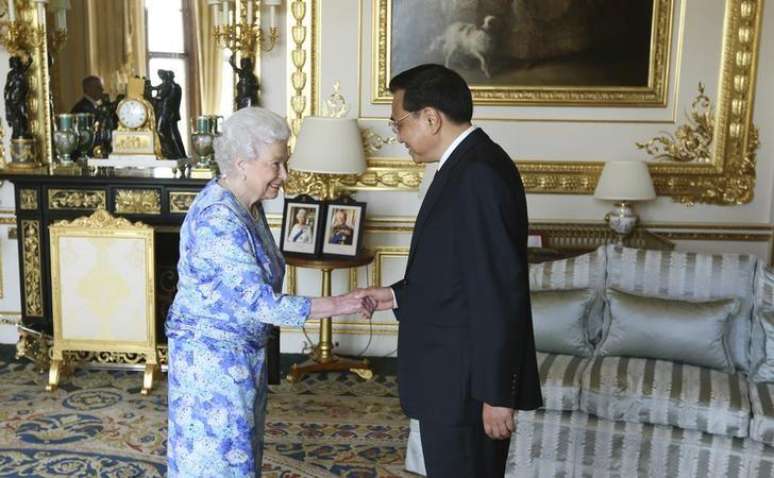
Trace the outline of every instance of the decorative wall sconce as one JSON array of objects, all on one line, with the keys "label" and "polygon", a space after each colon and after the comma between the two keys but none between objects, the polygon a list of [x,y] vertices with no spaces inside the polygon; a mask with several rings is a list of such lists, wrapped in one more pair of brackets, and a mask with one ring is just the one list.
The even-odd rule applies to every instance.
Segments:
[{"label": "decorative wall sconce", "polygon": [[[54,28],[48,32],[48,48],[54,52],[60,49],[67,37],[67,11],[70,7],[70,0],[7,0],[1,4],[6,12],[0,14],[3,19],[0,23],[0,44],[4,47],[13,55],[29,54],[31,50],[41,47],[44,38],[42,25],[46,24],[46,14],[47,6],[53,12],[55,20]],[[33,18],[37,17],[37,21],[29,21],[30,14]]]},{"label": "decorative wall sconce", "polygon": [[0,21],[0,44],[13,56],[28,55],[31,50],[41,46],[43,35],[40,27],[41,23],[34,24],[23,19],[26,12],[32,8],[30,2],[23,2],[15,0],[7,0],[4,5],[5,11],[3,21]]},{"label": "decorative wall sconce", "polygon": [[[49,10],[53,13],[54,21],[54,29],[48,28],[48,42],[49,50],[55,52],[60,51],[67,38],[67,12],[71,7],[70,0],[49,0]],[[41,6],[45,3],[45,0],[37,0],[39,5],[38,10],[40,12]]]},{"label": "decorative wall sconce", "polygon": [[[209,0],[214,26],[214,36],[219,45],[232,51],[239,51],[245,55],[251,55],[258,48],[267,52],[273,49],[279,37],[279,30],[276,23],[276,8],[282,5],[282,0]],[[261,11],[264,6],[269,7],[270,20],[268,32],[260,26]]]}]

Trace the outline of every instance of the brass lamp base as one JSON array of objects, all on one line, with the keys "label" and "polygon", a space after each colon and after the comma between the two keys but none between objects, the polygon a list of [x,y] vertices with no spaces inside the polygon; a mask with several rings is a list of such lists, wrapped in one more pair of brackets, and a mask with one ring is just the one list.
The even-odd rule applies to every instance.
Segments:
[{"label": "brass lamp base", "polygon": [[355,360],[338,357],[333,355],[326,361],[319,361],[315,356],[319,354],[315,351],[312,358],[300,364],[293,364],[290,372],[287,377],[287,381],[291,383],[296,383],[304,376],[311,373],[322,372],[349,371],[356,374],[365,380],[370,380],[374,376],[367,359]]}]

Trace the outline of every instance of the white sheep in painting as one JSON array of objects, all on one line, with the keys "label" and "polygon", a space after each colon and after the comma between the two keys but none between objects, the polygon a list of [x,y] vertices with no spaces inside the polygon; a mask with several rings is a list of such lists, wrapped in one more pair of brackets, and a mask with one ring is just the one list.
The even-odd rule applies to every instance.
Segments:
[{"label": "white sheep in painting", "polygon": [[494,44],[492,36],[493,23],[496,19],[491,15],[486,15],[480,28],[473,23],[463,22],[455,22],[449,25],[442,34],[437,37],[430,46],[430,51],[442,51],[445,67],[450,67],[452,55],[457,53],[475,58],[479,61],[481,70],[487,79],[491,77],[487,58]]}]

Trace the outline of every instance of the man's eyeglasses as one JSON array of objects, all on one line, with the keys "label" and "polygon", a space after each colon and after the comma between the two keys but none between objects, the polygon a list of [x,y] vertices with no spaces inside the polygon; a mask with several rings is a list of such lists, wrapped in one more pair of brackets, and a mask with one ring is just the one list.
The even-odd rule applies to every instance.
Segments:
[{"label": "man's eyeglasses", "polygon": [[395,120],[389,120],[388,124],[392,131],[397,135],[399,132],[399,125],[401,121],[402,121],[410,115],[412,114],[411,112],[407,112],[406,114],[399,118]]}]

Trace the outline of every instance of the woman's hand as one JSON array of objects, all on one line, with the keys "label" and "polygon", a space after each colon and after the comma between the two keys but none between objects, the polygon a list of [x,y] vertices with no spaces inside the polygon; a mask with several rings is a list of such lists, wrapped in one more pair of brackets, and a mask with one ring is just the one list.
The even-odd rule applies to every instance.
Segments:
[{"label": "woman's hand", "polygon": [[376,308],[376,302],[369,296],[355,293],[358,291],[354,291],[347,294],[330,297],[313,298],[309,318],[314,319],[341,315],[360,314],[362,318],[369,319]]}]

